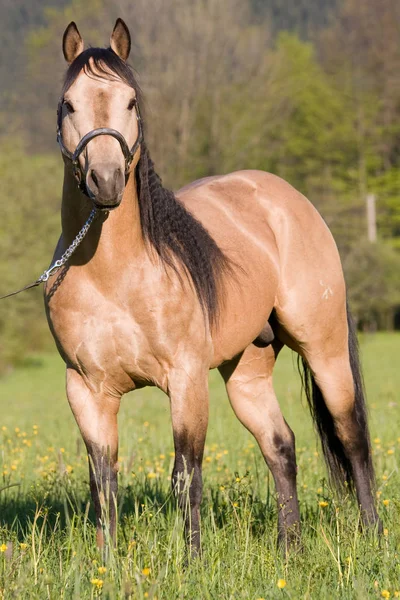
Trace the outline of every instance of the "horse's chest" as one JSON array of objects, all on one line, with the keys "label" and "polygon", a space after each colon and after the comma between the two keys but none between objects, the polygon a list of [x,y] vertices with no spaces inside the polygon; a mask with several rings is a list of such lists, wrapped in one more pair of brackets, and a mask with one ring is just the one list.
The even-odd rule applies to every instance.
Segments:
[{"label": "horse's chest", "polygon": [[137,383],[155,381],[162,377],[159,372],[159,363],[153,359],[151,348],[151,339],[145,334],[137,318],[125,307],[109,301],[93,292],[89,298],[82,298],[74,305],[68,296],[57,298],[57,302],[49,302],[49,318],[53,332],[64,360],[82,373],[90,382],[92,386],[106,386],[110,392],[124,393],[134,388]]}]

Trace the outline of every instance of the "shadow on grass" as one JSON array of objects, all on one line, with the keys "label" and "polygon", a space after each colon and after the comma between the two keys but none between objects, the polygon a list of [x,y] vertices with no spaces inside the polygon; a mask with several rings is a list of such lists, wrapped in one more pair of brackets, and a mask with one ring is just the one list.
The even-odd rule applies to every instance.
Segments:
[{"label": "shadow on grass", "polygon": [[[61,479],[54,482],[52,486],[39,484],[27,492],[21,491],[17,485],[0,491],[0,527],[15,532],[21,541],[30,535],[34,521],[40,528],[46,520],[45,537],[51,536],[56,528],[59,531],[69,531],[72,520],[85,520],[95,528],[95,515],[89,492],[89,483],[82,480],[71,483]],[[218,484],[206,487],[202,507],[202,518],[205,522],[212,515],[213,526],[219,529],[234,525],[239,520],[248,520],[253,534],[259,536],[275,527],[277,518],[275,500],[269,494],[266,501],[253,496],[248,487],[243,489],[235,488],[222,492]],[[120,523],[130,523],[143,517],[148,513],[157,514],[165,524],[172,521],[178,510],[178,503],[173,493],[160,482],[146,481],[119,487],[118,508]]]}]

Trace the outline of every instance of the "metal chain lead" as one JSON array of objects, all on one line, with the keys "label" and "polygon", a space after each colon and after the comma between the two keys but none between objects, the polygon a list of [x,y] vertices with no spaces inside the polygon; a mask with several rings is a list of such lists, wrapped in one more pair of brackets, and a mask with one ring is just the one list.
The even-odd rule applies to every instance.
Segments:
[{"label": "metal chain lead", "polygon": [[69,259],[83,240],[87,233],[97,213],[97,209],[93,208],[87,220],[71,244],[63,254],[61,258],[56,261],[52,266],[41,275],[37,281],[40,283],[46,282],[53,273],[66,264]]}]

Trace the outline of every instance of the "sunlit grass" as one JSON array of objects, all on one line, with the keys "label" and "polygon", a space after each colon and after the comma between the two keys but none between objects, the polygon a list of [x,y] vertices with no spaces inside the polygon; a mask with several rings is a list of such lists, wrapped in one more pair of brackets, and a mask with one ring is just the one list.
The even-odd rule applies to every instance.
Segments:
[{"label": "sunlit grass", "polygon": [[210,375],[210,422],[204,461],[203,538],[203,558],[183,569],[184,552],[181,518],[170,492],[170,475],[174,457],[168,399],[154,388],[136,392],[124,398],[119,420],[120,436],[120,520],[117,549],[104,558],[97,552],[88,482],[88,465],[85,449],[65,398],[63,365],[57,355],[44,355],[0,381],[0,451],[0,598],[223,598],[391,598],[400,591],[400,503],[398,461],[400,453],[399,336],[386,334],[360,340],[369,400],[373,452],[377,474],[377,504],[386,529],[381,539],[360,530],[358,509],[349,498],[337,499],[326,481],[326,473],[305,403],[301,398],[295,360],[289,352],[283,353],[276,367],[275,385],[285,416],[296,434],[299,491],[304,546],[286,560],[276,550],[276,510],[272,480],[253,438],[234,418],[217,372]]}]

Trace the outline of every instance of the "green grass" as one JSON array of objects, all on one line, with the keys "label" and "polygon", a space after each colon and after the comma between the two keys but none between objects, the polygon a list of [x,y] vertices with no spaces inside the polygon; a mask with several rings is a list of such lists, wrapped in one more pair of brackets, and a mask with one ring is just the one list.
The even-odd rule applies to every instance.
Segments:
[{"label": "green grass", "polygon": [[[210,420],[204,464],[203,535],[203,557],[185,569],[181,566],[184,556],[181,518],[169,491],[173,448],[168,399],[154,388],[136,392],[124,398],[119,420],[121,455],[118,548],[103,562],[96,548],[93,515],[90,505],[86,453],[64,393],[64,367],[57,355],[38,356],[0,381],[0,439],[2,479],[0,501],[0,598],[148,598],[169,599],[346,598],[381,598],[382,590],[388,590],[392,598],[400,588],[400,486],[397,461],[400,454],[399,401],[400,373],[400,335],[380,334],[360,340],[370,411],[370,422],[377,476],[378,507],[386,530],[383,538],[360,532],[358,510],[350,498],[336,500],[326,481],[326,471],[316,441],[307,407],[301,398],[295,356],[284,351],[276,367],[275,386],[285,417],[296,434],[299,490],[304,548],[286,560],[276,550],[276,512],[272,480],[253,438],[234,418],[217,372],[210,375]],[[283,590],[277,587],[279,578],[287,581]],[[323,500],[329,503],[324,509],[318,505]]]}]

